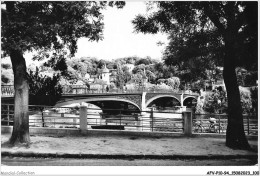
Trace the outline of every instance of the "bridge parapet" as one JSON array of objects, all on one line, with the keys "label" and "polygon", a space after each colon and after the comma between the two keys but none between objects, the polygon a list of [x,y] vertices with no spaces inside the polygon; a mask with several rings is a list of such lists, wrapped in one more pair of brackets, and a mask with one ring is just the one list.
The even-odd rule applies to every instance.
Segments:
[{"label": "bridge parapet", "polygon": [[1,96],[14,96],[14,86],[12,85],[1,85]]},{"label": "bridge parapet", "polygon": [[[183,93],[186,91],[179,90],[181,91],[169,90],[163,90],[165,89],[159,90],[148,89],[136,90],[125,90],[115,89],[111,89],[108,91],[104,90],[106,89],[91,88],[91,90],[88,86],[84,85],[63,85],[62,87],[63,93],[64,95],[77,94],[75,95],[86,94],[115,94],[117,93],[122,94],[126,94],[141,93],[146,92],[147,94],[147,96],[153,96],[156,94],[183,94],[185,98],[185,96],[198,96],[198,94],[196,93],[191,93],[187,94]],[[1,85],[1,95],[4,96],[13,96],[14,94],[14,86],[12,85]]]},{"label": "bridge parapet", "polygon": [[183,90],[179,91],[166,89],[156,90],[150,88],[138,89],[129,89],[125,90],[119,89],[109,89],[108,91],[104,88],[106,87],[100,88],[91,88],[85,85],[63,85],[63,94],[84,94],[88,93],[88,94],[113,93],[140,93],[144,92],[151,93],[174,93],[181,94],[185,92]]},{"label": "bridge parapet", "polygon": [[[196,99],[200,96],[197,94],[183,94],[182,91],[177,92],[175,91],[170,91],[166,92],[165,90],[161,91],[148,90],[148,92],[146,89],[133,91],[129,90],[128,91],[114,92],[111,91],[107,92],[101,91],[103,92],[91,92],[87,91],[88,87],[86,86],[82,86],[74,85],[76,86],[72,86],[72,89],[72,90],[77,90],[70,93],[68,93],[68,92],[62,95],[61,99],[57,102],[56,106],[62,106],[74,103],[84,102],[101,101],[118,101],[127,102],[137,107],[141,110],[142,110],[146,109],[149,104],[155,100],[159,98],[167,97],[171,97],[174,98],[180,102],[179,106],[183,106],[184,101],[188,98]],[[13,85],[2,85],[2,97],[4,98],[13,97],[14,93],[14,89]]]}]

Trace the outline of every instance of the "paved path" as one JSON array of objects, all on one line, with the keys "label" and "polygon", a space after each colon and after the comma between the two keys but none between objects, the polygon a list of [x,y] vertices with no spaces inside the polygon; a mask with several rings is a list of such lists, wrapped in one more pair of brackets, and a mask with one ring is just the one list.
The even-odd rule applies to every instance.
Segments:
[{"label": "paved path", "polygon": [[[31,155],[36,156],[67,157],[73,158],[74,157],[86,157],[95,158],[96,156],[100,158],[112,157],[117,158],[126,158],[132,156],[138,158],[162,159],[185,158],[195,158],[199,159],[208,158],[224,159],[251,158],[257,158],[257,152],[241,150],[234,150],[225,146],[225,139],[223,138],[187,137],[173,137],[169,138],[163,137],[161,138],[125,136],[59,136],[55,135],[43,136],[31,136],[32,145],[28,148],[21,146],[9,148],[5,143],[9,138],[11,134],[1,134],[2,156],[29,156]],[[254,140],[249,141],[253,149],[257,149],[258,141]]]},{"label": "paved path", "polygon": [[207,159],[203,160],[193,159],[174,159],[176,160],[166,159],[162,160],[162,159],[112,159],[86,159],[64,158],[43,158],[45,159],[40,158],[10,157],[2,157],[1,162],[1,166],[251,166],[255,164],[255,162],[249,159],[221,159],[215,160],[217,159]]}]

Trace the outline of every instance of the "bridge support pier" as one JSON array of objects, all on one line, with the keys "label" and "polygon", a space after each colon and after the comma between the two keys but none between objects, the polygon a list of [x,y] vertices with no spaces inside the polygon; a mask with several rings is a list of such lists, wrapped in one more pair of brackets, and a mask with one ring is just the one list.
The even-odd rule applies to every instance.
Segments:
[{"label": "bridge support pier", "polygon": [[180,97],[181,107],[183,107],[184,100],[183,96],[183,92]]},{"label": "bridge support pier", "polygon": [[[141,109],[140,107],[141,111],[144,111],[146,110],[146,102],[145,104],[146,100],[145,102],[146,92],[142,92],[141,103]],[[142,113],[143,112],[141,112],[141,113]]]},{"label": "bridge support pier", "polygon": [[184,130],[184,135],[187,136],[191,136],[192,134],[192,112],[183,112],[182,115],[183,113],[184,126],[183,124]]},{"label": "bridge support pier", "polygon": [[83,105],[81,106],[80,107],[80,129],[82,133],[83,131],[83,133],[87,131],[87,106]]}]

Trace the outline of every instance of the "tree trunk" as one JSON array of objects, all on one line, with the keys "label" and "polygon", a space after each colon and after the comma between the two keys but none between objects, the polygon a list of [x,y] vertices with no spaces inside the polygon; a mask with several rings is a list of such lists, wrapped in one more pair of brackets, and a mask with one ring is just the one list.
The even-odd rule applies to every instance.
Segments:
[{"label": "tree trunk", "polygon": [[14,86],[15,90],[14,105],[14,122],[12,135],[10,139],[10,143],[12,144],[21,143],[29,144],[30,143],[29,132],[29,121],[28,110],[29,88],[28,83],[27,78],[28,80],[26,69],[25,59],[24,58],[21,51],[17,50],[11,50],[10,53],[12,64],[14,76]]},{"label": "tree trunk", "polygon": [[235,47],[234,49],[235,42],[233,41],[227,41],[226,39],[225,44],[225,49],[224,66],[223,75],[226,88],[227,92],[228,104],[228,123],[226,135],[226,146],[230,147],[231,148],[246,149],[250,149],[250,146],[246,138],[244,130],[241,101],[240,98],[240,94],[238,86],[236,74],[235,70],[236,66],[235,67],[236,62]]}]

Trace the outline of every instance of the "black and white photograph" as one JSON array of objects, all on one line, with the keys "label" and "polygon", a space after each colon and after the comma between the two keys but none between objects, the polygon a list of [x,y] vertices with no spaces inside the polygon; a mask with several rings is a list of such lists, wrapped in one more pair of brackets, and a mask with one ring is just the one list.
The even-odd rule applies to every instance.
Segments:
[{"label": "black and white photograph", "polygon": [[78,1],[50,1],[1,1],[1,175],[220,175],[259,175],[258,156],[258,13],[259,1],[253,1]]}]

